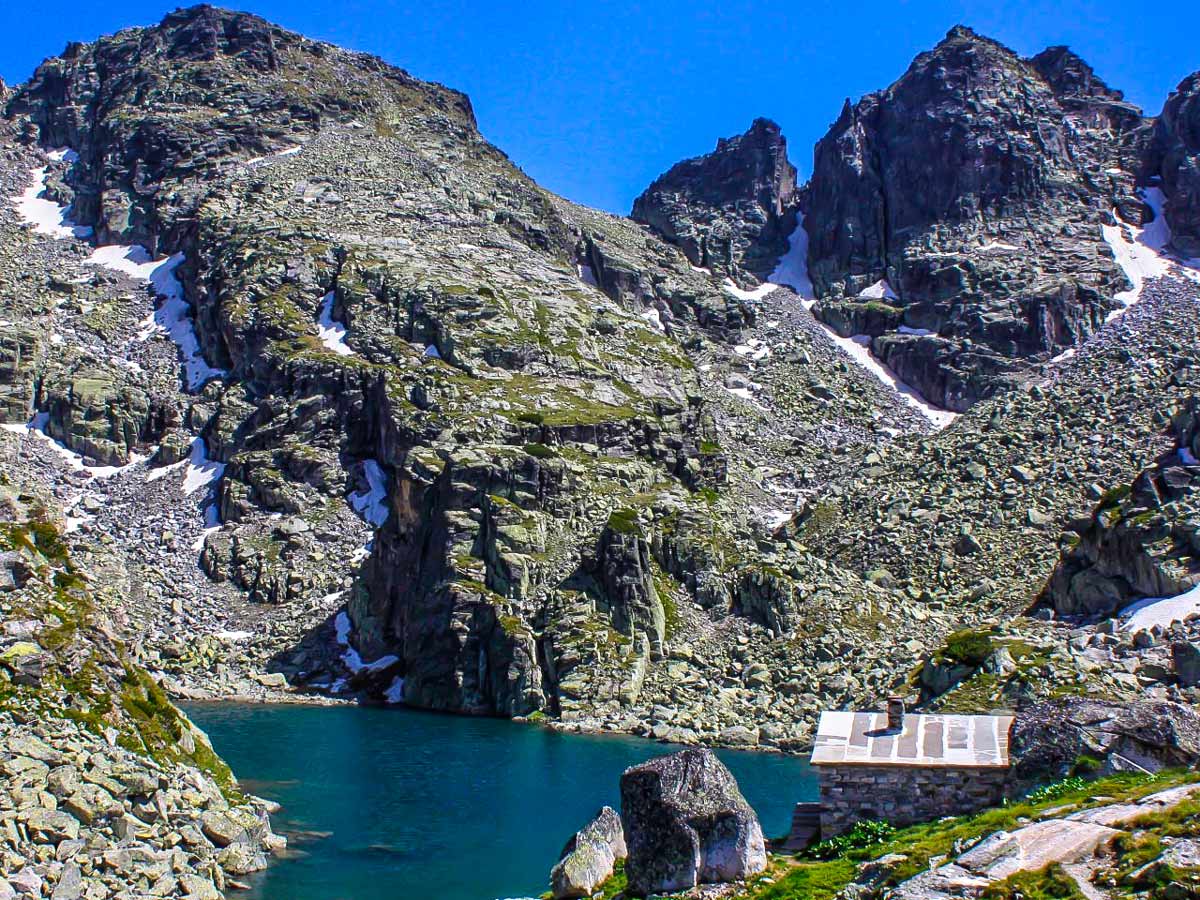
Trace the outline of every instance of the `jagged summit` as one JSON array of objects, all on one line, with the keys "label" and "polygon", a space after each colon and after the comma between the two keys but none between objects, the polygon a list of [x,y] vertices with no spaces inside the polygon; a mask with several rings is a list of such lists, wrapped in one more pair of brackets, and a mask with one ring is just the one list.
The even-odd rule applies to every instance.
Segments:
[{"label": "jagged summit", "polygon": [[[157,248],[170,219],[176,222],[197,199],[183,184],[199,170],[211,170],[219,161],[261,155],[284,143],[305,140],[328,121],[349,121],[358,116],[386,114],[388,109],[445,120],[474,133],[475,119],[466,95],[412,77],[374,57],[312,41],[253,15],[202,5],[170,13],[156,26],[126,30],[89,44],[70,44],[62,56],[45,61],[8,102],[8,115],[29,116],[43,145],[79,148],[81,165],[71,174],[76,214],[84,221],[96,221],[101,240],[132,240]],[[110,142],[120,147],[121,157],[93,156],[90,145]],[[137,179],[160,185],[152,203],[130,174],[137,170]]]},{"label": "jagged summit", "polygon": [[1123,93],[1110,87],[1098,76],[1090,65],[1065,45],[1051,46],[1027,60],[1060,95],[1071,96],[1104,98],[1115,101],[1125,100]]},{"label": "jagged summit", "polygon": [[741,135],[719,139],[712,153],[682,161],[660,176],[634,202],[632,216],[682,248],[694,265],[735,276],[742,281],[746,272],[763,279],[787,247],[787,240],[795,221],[796,171],[787,158],[787,145],[778,124],[761,116]]},{"label": "jagged summit", "polygon": [[[1128,206],[1133,187],[1129,140],[1143,119],[1071,52],[1057,48],[1026,61],[1001,44],[960,25],[932,50],[920,54],[896,83],[849,106],[817,146],[806,214],[811,278],[820,299],[816,313],[843,334],[870,334],[876,354],[933,402],[960,411],[1019,377],[1031,360],[1043,360],[1083,339],[1100,326],[1125,282],[1100,233],[1113,207]],[[865,302],[893,296],[887,304]]]}]

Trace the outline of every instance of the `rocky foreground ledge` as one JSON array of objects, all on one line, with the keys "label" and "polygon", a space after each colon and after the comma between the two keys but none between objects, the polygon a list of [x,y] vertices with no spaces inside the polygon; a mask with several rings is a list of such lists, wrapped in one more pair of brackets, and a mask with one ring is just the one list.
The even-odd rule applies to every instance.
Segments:
[{"label": "rocky foreground ledge", "polygon": [[621,779],[621,813],[606,807],[569,841],[551,875],[551,898],[717,897],[745,900],[1012,900],[1114,900],[1135,895],[1153,900],[1192,898],[1200,871],[1200,719],[1192,706],[1158,701],[1123,704],[1063,697],[1035,707],[1017,718],[1012,735],[1014,763],[1004,805],[973,814],[898,829],[884,822],[862,822],[851,831],[797,853],[767,852],[759,821],[741,795],[734,778],[709,750],[686,750],[628,769]]},{"label": "rocky foreground ledge", "polygon": [[58,529],[38,498],[0,485],[0,805],[0,900],[17,897],[68,900],[157,896],[219,900],[240,876],[262,869],[286,843],[270,829],[268,803],[245,795],[204,736],[167,698],[160,685],[129,658],[86,574],[75,566]]}]

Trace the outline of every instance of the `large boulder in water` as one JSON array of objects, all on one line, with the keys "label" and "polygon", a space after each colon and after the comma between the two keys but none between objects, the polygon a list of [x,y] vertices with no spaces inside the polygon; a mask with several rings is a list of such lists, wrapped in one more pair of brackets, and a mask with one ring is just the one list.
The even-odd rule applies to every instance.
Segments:
[{"label": "large boulder in water", "polygon": [[709,749],[691,749],[654,759],[626,770],[621,779],[622,817],[629,854],[626,864],[629,892],[635,895],[683,891],[702,883],[723,883],[742,880],[763,870],[766,865],[765,845],[759,820],[742,795],[733,776]]},{"label": "large boulder in water", "polygon": [[551,872],[552,893],[555,899],[588,897],[613,874],[616,861],[626,857],[626,845],[621,819],[615,810],[605,805],[590,823],[574,835],[565,847],[558,863]]},{"label": "large boulder in water", "polygon": [[1034,706],[1016,716],[1011,737],[1011,754],[1017,780],[1027,783],[1066,776],[1081,756],[1101,761],[1102,771],[1155,771],[1170,767],[1191,767],[1200,762],[1200,716],[1190,706],[1164,701],[1150,700],[1122,703],[1065,697]]}]

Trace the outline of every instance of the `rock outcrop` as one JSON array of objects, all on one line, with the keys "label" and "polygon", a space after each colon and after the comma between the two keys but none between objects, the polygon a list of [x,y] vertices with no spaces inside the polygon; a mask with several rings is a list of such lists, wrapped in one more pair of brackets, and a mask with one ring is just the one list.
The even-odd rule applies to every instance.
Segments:
[{"label": "rock outcrop", "polygon": [[809,236],[809,272],[820,300],[814,312],[842,334],[869,334],[873,353],[934,404],[960,411],[1018,379],[1032,361],[1044,360],[1086,338],[1099,328],[1126,281],[1104,244],[1100,229],[1118,206],[1141,221],[1140,203],[1132,198],[1134,161],[1125,144],[1141,122],[1140,114],[1067,49],[1054,47],[1030,61],[964,27],[955,27],[934,50],[920,55],[896,84],[846,107],[817,147],[804,222]]},{"label": "rock outcrop", "polygon": [[1117,771],[1154,772],[1164,768],[1188,768],[1200,762],[1200,717],[1191,706],[1163,701],[1137,701],[1125,704],[1068,697],[1037,705],[1017,715],[1010,738],[1010,749],[1015,777],[1025,784],[1042,783],[1067,776],[1082,762],[1105,773]]},{"label": "rock outcrop", "polygon": [[766,863],[765,843],[757,816],[745,801],[728,769],[709,750],[687,750],[654,759],[625,771],[621,779],[621,814],[629,856],[625,867],[630,891],[636,895],[682,891],[707,883],[722,883],[743,880],[765,869]]},{"label": "rock outcrop", "polygon": [[1171,230],[1174,249],[1184,258],[1200,258],[1200,71],[1186,77],[1167,100],[1160,115],[1155,122],[1152,137],[1149,143],[1143,176],[1149,179],[1159,178],[1166,198],[1165,211]]},{"label": "rock outcrop", "polygon": [[0,639],[0,771],[3,782],[0,816],[10,824],[0,832],[0,896],[43,896],[63,897],[106,896],[153,888],[163,895],[218,898],[232,879],[263,869],[287,841],[271,832],[266,803],[245,795],[206,737],[167,698],[160,683],[138,664],[115,634],[114,622],[103,609],[100,591],[75,563],[62,530],[47,517],[46,499],[0,486],[0,590],[4,611]]},{"label": "rock outcrop", "polygon": [[657,179],[633,202],[632,219],[645,224],[683,250],[693,265],[734,277],[738,282],[747,281],[747,274],[763,281],[788,248],[788,239],[795,227],[797,198],[796,171],[788,160],[786,142],[777,123],[759,117],[743,135],[719,140],[714,152],[678,163]]},{"label": "rock outcrop", "polygon": [[1200,422],[1197,402],[1192,398],[1175,418],[1173,428],[1179,449],[1165,454],[1153,466],[1140,473],[1131,485],[1118,485],[1103,495],[1090,516],[1070,523],[1060,563],[1039,599],[1062,615],[1090,617],[1112,615],[1137,599],[1178,596],[1200,582],[1200,573],[1191,561],[1200,545],[1197,517],[1200,512],[1200,471],[1193,453],[1200,448]]},{"label": "rock outcrop", "polygon": [[613,875],[615,863],[626,858],[627,852],[620,815],[610,807],[604,806],[587,825],[569,840],[551,874],[551,889],[555,900],[565,900],[592,896],[603,883]]}]

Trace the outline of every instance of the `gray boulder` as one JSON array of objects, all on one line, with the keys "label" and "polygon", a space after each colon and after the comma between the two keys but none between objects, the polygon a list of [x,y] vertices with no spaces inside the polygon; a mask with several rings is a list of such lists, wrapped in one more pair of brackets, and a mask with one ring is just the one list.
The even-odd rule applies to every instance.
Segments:
[{"label": "gray boulder", "polygon": [[558,863],[550,873],[553,898],[579,898],[589,896],[613,874],[616,861],[626,858],[627,852],[621,819],[617,812],[605,805],[586,826],[574,835],[565,847]]},{"label": "gray boulder", "polygon": [[1177,641],[1172,644],[1172,667],[1180,683],[1184,686],[1190,687],[1200,685],[1200,648],[1194,643],[1187,641]]},{"label": "gray boulder", "polygon": [[742,880],[763,870],[766,865],[765,845],[759,819],[742,796],[732,775],[709,749],[692,749],[660,757],[626,770],[621,779],[622,817],[629,854],[626,865],[629,893],[639,895],[687,890],[701,883],[724,883]]},{"label": "gray boulder", "polygon": [[1200,762],[1200,716],[1189,706],[1165,701],[1145,700],[1126,704],[1077,698],[1059,698],[1032,707],[1016,716],[1011,736],[1011,752],[1016,776],[1021,782],[1028,783],[1066,776],[1081,756],[1100,760],[1102,772],[1123,771],[1155,771],[1170,767],[1190,767]]}]

